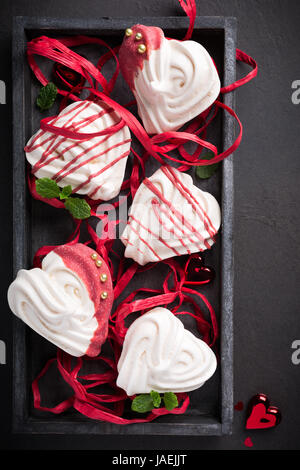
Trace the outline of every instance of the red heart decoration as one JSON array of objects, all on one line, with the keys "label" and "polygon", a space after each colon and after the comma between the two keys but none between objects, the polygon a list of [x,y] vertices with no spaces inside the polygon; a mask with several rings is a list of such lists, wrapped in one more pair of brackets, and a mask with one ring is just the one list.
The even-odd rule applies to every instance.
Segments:
[{"label": "red heart decoration", "polygon": [[253,447],[253,443],[250,437],[247,437],[244,442],[245,446],[248,447]]},{"label": "red heart decoration", "polygon": [[58,87],[65,90],[69,90],[72,88],[78,87],[79,92],[83,86],[85,82],[85,78],[79,73],[62,64],[55,62],[53,68],[52,72],[53,80]]},{"label": "red heart decoration", "polygon": [[203,259],[199,254],[195,254],[190,256],[186,264],[184,269],[185,273],[185,280],[184,285],[200,285],[207,284],[213,281],[215,277],[215,272],[213,268],[205,266]]},{"label": "red heart decoration", "polygon": [[244,405],[242,401],[239,401],[239,403],[238,401],[234,407],[234,409],[238,411],[242,411],[244,409]]},{"label": "red heart decoration", "polygon": [[268,397],[264,394],[260,393],[251,398],[249,403],[248,408],[246,424],[246,429],[265,429],[277,426],[281,420],[281,414],[279,409],[275,406],[271,406]]}]

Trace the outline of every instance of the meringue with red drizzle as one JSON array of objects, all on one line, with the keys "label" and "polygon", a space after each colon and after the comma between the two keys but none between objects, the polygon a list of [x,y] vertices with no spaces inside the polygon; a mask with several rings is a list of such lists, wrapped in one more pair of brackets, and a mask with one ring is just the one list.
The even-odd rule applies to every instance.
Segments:
[{"label": "meringue with red drizzle", "polygon": [[85,245],[79,243],[71,246],[63,245],[56,248],[48,254],[43,259],[41,268],[35,268],[28,270],[23,269],[18,272],[17,276],[8,289],[8,303],[13,313],[22,320],[31,328],[46,339],[71,355],[77,357],[87,355],[92,357],[98,355],[107,336],[108,330],[108,322],[113,300],[113,290],[109,268],[101,257],[93,250]]},{"label": "meringue with red drizzle", "polygon": [[[71,185],[74,193],[85,195],[95,200],[110,200],[118,195],[122,184],[128,155],[130,151],[131,140],[129,128],[125,126],[111,134],[106,134],[82,140],[68,138],[40,129],[28,142],[25,148],[26,157],[32,168],[32,173],[38,178],[51,178],[56,181],[59,186]],[[54,117],[50,124],[79,133],[90,134],[104,131],[118,123],[120,118],[115,111],[103,102],[94,102],[86,100],[72,103],[61,111],[58,116]]]},{"label": "meringue with red drizzle", "polygon": [[141,265],[151,262],[157,262],[171,257],[194,253],[208,249],[212,246],[221,223],[221,213],[219,205],[215,198],[209,193],[203,191],[194,185],[191,176],[166,165],[157,170],[150,178],[145,178],[136,193],[130,210],[126,227],[122,234],[121,239],[125,246],[125,257],[131,258]]},{"label": "meringue with red drizzle", "polygon": [[177,393],[192,391],[200,387],[214,374],[217,365],[216,356],[210,347],[203,341],[184,328],[183,323],[168,309],[161,307],[156,307],[140,317],[131,324],[126,334],[120,359],[117,366],[118,370],[117,386],[125,390],[128,396],[141,393],[148,393],[152,390],[162,393],[170,391]]},{"label": "meringue with red drizzle", "polygon": [[199,43],[191,40],[181,41],[165,38],[162,30],[157,27],[151,27],[138,24],[126,30],[125,36],[119,52],[119,60],[122,73],[137,101],[139,115],[147,132],[151,134],[177,130],[188,121],[200,114],[212,105],[220,93],[220,82],[216,68],[212,59],[206,49]]}]

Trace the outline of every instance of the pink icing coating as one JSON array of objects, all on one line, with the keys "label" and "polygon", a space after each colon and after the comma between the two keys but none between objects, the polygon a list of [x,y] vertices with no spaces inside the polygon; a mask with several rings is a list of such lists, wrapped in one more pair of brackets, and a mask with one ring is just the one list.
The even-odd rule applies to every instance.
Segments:
[{"label": "pink icing coating", "polygon": [[[98,253],[84,244],[79,243],[72,245],[63,245],[54,249],[54,252],[61,257],[66,267],[75,272],[82,280],[86,286],[90,298],[94,304],[95,308],[95,316],[98,323],[98,326],[90,342],[86,355],[93,357],[100,353],[101,347],[107,338],[108,328],[108,321],[110,314],[113,301],[113,287],[110,272],[108,266]],[[97,258],[103,262],[100,268],[96,266],[95,262],[91,257],[93,253],[97,253]],[[99,280],[102,273],[107,274],[107,280],[104,284]],[[102,300],[100,296],[104,290],[108,293],[107,299]]]},{"label": "pink icing coating", "polygon": [[[156,50],[160,48],[161,42],[164,36],[163,32],[159,27],[146,26],[138,24],[131,27],[133,33],[130,37],[125,36],[119,52],[119,60],[121,71],[127,83],[132,90],[135,88],[134,83],[134,77],[136,76],[138,69],[143,69],[143,64],[144,60],[149,60],[149,56],[152,50]],[[138,46],[143,43],[146,47],[146,51],[142,54],[138,52]],[[135,37],[137,32],[142,34],[142,40],[136,40]]]}]

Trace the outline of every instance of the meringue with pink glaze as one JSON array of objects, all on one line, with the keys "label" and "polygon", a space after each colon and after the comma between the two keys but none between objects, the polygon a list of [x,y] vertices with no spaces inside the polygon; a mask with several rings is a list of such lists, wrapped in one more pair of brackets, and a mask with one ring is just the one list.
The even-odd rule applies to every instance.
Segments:
[{"label": "meringue with pink glaze", "polygon": [[220,93],[220,80],[214,62],[205,48],[197,42],[191,40],[181,41],[165,38],[162,30],[158,27],[146,26],[138,24],[127,30],[119,54],[119,58],[121,70],[137,101],[139,115],[142,120],[145,129],[149,134],[153,134],[177,130],[193,118],[197,116],[211,106]]},{"label": "meringue with pink glaze", "polygon": [[83,244],[75,244],[71,246],[65,245],[56,248],[48,254],[43,259],[41,268],[34,268],[29,270],[21,269],[8,289],[8,303],[13,313],[22,320],[31,328],[46,339],[71,355],[77,357],[85,355],[97,357],[107,336],[108,330],[108,322],[113,300],[113,291],[111,277],[108,267],[102,258],[95,251]]}]

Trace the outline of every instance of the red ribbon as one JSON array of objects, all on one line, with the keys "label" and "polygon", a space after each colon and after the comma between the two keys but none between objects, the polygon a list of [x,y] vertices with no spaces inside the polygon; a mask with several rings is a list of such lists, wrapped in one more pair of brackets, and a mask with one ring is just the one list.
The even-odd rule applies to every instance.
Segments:
[{"label": "red ribbon", "polygon": [[254,69],[250,72],[244,77],[229,85],[222,88],[221,89],[221,93],[226,93],[230,92],[247,83],[253,79],[257,76],[258,68],[256,61],[254,59],[244,52],[238,49],[236,49],[236,60],[249,65]]},{"label": "red ribbon", "polygon": [[184,38],[184,40],[189,40],[191,37],[193,32],[195,20],[196,18],[196,5],[194,0],[179,0],[179,2],[184,11],[188,17],[190,22],[188,30]]},{"label": "red ribbon", "polygon": [[91,139],[105,135],[111,135],[117,132],[126,125],[122,118],[118,123],[107,128],[101,131],[93,133],[84,133],[73,131],[68,128],[64,127],[59,127],[52,124],[51,123],[57,116],[52,116],[42,119],[40,122],[40,127],[42,130],[50,132],[59,136],[62,136],[66,138],[82,141]]}]

